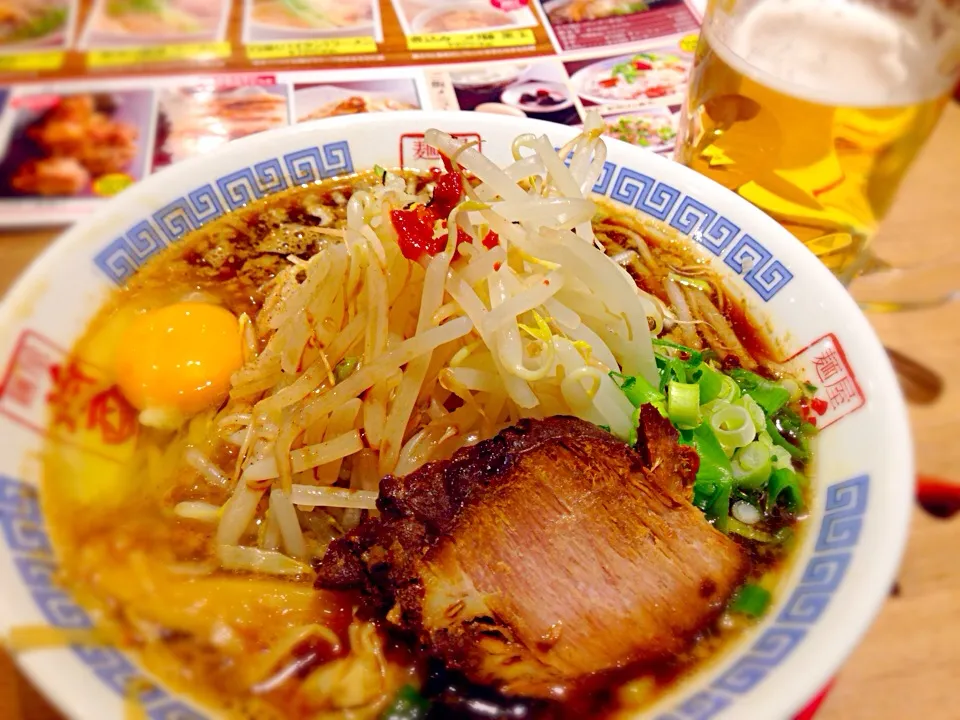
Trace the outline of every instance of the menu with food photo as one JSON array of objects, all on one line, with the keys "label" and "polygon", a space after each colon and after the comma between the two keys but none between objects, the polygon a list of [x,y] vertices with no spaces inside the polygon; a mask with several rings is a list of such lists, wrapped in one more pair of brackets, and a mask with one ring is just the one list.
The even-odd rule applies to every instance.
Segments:
[{"label": "menu with food photo", "polygon": [[186,158],[204,154],[232,140],[288,124],[288,86],[274,84],[221,88],[206,86],[179,87],[160,90],[156,140],[154,152],[153,167],[158,168]]},{"label": "menu with food photo", "polygon": [[456,109],[522,117],[526,116],[566,124],[575,125],[581,123],[566,73],[561,63],[554,58],[526,63],[490,63],[458,67],[446,73],[453,88],[458,106]]},{"label": "menu with food photo", "polygon": [[0,0],[0,54],[12,54],[39,50],[62,49],[69,45],[73,19],[76,13],[76,0]]},{"label": "menu with food photo", "polygon": [[538,21],[526,2],[518,1],[508,3],[500,0],[391,0],[406,35],[465,33],[484,32],[494,30],[508,30],[538,26]]},{"label": "menu with food photo", "polygon": [[74,198],[112,195],[143,176],[153,109],[153,93],[146,89],[110,92],[91,92],[66,95],[39,94],[14,97],[11,102],[16,114],[0,167],[0,196],[11,198]]},{"label": "menu with food photo", "polygon": [[95,0],[87,21],[81,45],[88,48],[142,47],[183,43],[212,42],[224,39],[231,6],[230,0]]},{"label": "menu with food photo", "polygon": [[699,27],[699,11],[684,0],[541,0],[541,7],[551,33],[560,51],[567,51],[624,44],[697,31]]},{"label": "menu with food photo", "polygon": [[296,121],[302,122],[336,116],[374,112],[412,110],[421,108],[417,85],[411,77],[380,80],[366,80],[316,84],[302,84],[295,86],[294,101]]},{"label": "menu with food photo", "polygon": [[660,106],[678,104],[682,101],[690,68],[694,55],[682,48],[687,43],[681,41],[670,44],[626,54],[565,63],[566,69],[570,73],[572,85],[584,106],[601,106],[601,110],[623,110],[656,105]]},{"label": "menu with food photo", "polygon": [[671,155],[676,145],[677,127],[678,118],[676,113],[665,107],[653,107],[628,112],[602,115],[606,127],[604,134],[608,136],[649,150],[664,155]]},{"label": "menu with food photo", "polygon": [[374,37],[378,42],[384,40],[380,23],[380,3],[376,0],[246,0],[244,4],[245,15],[244,26],[244,43],[292,41],[306,39],[349,37]]}]

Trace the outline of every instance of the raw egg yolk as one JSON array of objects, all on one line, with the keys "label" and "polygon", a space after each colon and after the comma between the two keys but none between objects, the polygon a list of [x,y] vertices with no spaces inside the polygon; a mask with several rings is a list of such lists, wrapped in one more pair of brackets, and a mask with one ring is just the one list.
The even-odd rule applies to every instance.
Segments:
[{"label": "raw egg yolk", "polygon": [[182,302],[149,311],[137,317],[123,333],[116,361],[117,383],[128,400],[142,412],[187,417],[222,402],[229,390],[231,375],[242,366],[242,343],[238,318],[220,306],[195,302]]}]

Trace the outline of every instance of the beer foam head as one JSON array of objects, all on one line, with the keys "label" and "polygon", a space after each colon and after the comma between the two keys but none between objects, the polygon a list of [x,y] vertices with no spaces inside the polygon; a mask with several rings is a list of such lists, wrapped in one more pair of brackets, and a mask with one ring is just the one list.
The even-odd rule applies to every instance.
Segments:
[{"label": "beer foam head", "polygon": [[951,81],[937,66],[934,49],[945,37],[933,38],[929,18],[922,14],[912,20],[887,14],[873,6],[850,0],[759,0],[735,17],[710,28],[707,32],[715,48],[725,57],[724,48],[736,57],[723,59],[755,80],[791,95],[826,104],[868,106],[902,105],[931,98],[947,90]]}]

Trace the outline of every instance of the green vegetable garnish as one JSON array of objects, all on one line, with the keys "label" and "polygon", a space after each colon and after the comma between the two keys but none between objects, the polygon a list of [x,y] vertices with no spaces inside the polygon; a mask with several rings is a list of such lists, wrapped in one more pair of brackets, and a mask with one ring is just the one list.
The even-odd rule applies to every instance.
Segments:
[{"label": "green vegetable garnish", "polygon": [[768,415],[772,415],[782,408],[790,399],[790,392],[779,385],[747,370],[738,368],[731,371],[730,375],[737,383],[744,394],[749,394],[764,410]]},{"label": "green vegetable garnish", "polygon": [[665,396],[641,376],[629,376],[616,372],[609,372],[610,376],[634,407],[638,408],[645,404],[650,404],[660,410],[662,414],[666,414]]},{"label": "green vegetable garnish", "polygon": [[380,720],[423,720],[427,715],[430,705],[429,701],[420,695],[416,689],[409,685],[405,685],[398,692],[391,704],[380,717]]},{"label": "green vegetable garnish", "polygon": [[736,591],[727,608],[732,612],[756,618],[760,617],[766,612],[771,600],[771,595],[769,591],[758,585],[751,583],[745,583]]},{"label": "green vegetable garnish", "polygon": [[743,523],[732,517],[728,521],[727,532],[733,533],[750,540],[766,544],[775,544],[777,540],[775,536],[747,524]]},{"label": "green vegetable garnish", "polygon": [[787,450],[793,458],[800,460],[804,460],[808,458],[808,453],[806,449],[798,447],[784,438],[772,420],[768,418],[766,424],[766,430],[772,439],[773,443]]},{"label": "green vegetable garnish", "polygon": [[694,378],[697,382],[700,388],[700,400],[701,404],[709,402],[720,396],[724,386],[724,376],[719,372],[706,363],[702,363]]},{"label": "green vegetable garnish", "polygon": [[785,498],[785,506],[789,511],[796,512],[803,509],[803,496],[797,473],[791,469],[780,468],[773,471],[767,484],[767,496],[765,510],[768,514],[776,506],[781,496]]},{"label": "green vegetable garnish", "polygon": [[670,381],[667,386],[667,414],[670,420],[678,427],[692,428],[700,424],[700,388],[698,384]]},{"label": "green vegetable garnish", "polygon": [[771,476],[772,468],[772,458],[770,449],[759,441],[755,441],[735,453],[731,464],[734,482],[737,486],[749,489],[760,489],[765,485]]},{"label": "green vegetable garnish", "polygon": [[680,431],[681,443],[694,447],[701,459],[694,484],[694,504],[704,511],[708,519],[713,520],[718,529],[725,531],[729,517],[729,504],[733,480],[733,473],[730,462],[710,427],[705,423],[701,423],[696,429]]},{"label": "green vegetable garnish", "polygon": [[355,372],[359,365],[360,358],[351,356],[343,359],[335,366],[333,372],[336,383],[341,383]]}]

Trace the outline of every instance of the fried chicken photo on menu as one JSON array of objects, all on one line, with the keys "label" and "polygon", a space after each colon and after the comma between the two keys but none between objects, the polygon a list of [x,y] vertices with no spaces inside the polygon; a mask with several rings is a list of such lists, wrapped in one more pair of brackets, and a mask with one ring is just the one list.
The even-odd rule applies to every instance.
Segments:
[{"label": "fried chicken photo on menu", "polygon": [[96,177],[126,171],[136,155],[139,133],[136,127],[129,123],[115,120],[112,116],[118,107],[111,97],[83,94],[64,97],[37,120],[27,126],[23,134],[35,145],[40,156],[26,160],[16,170],[10,182],[12,188],[20,193],[46,196],[77,195],[84,191]]}]

